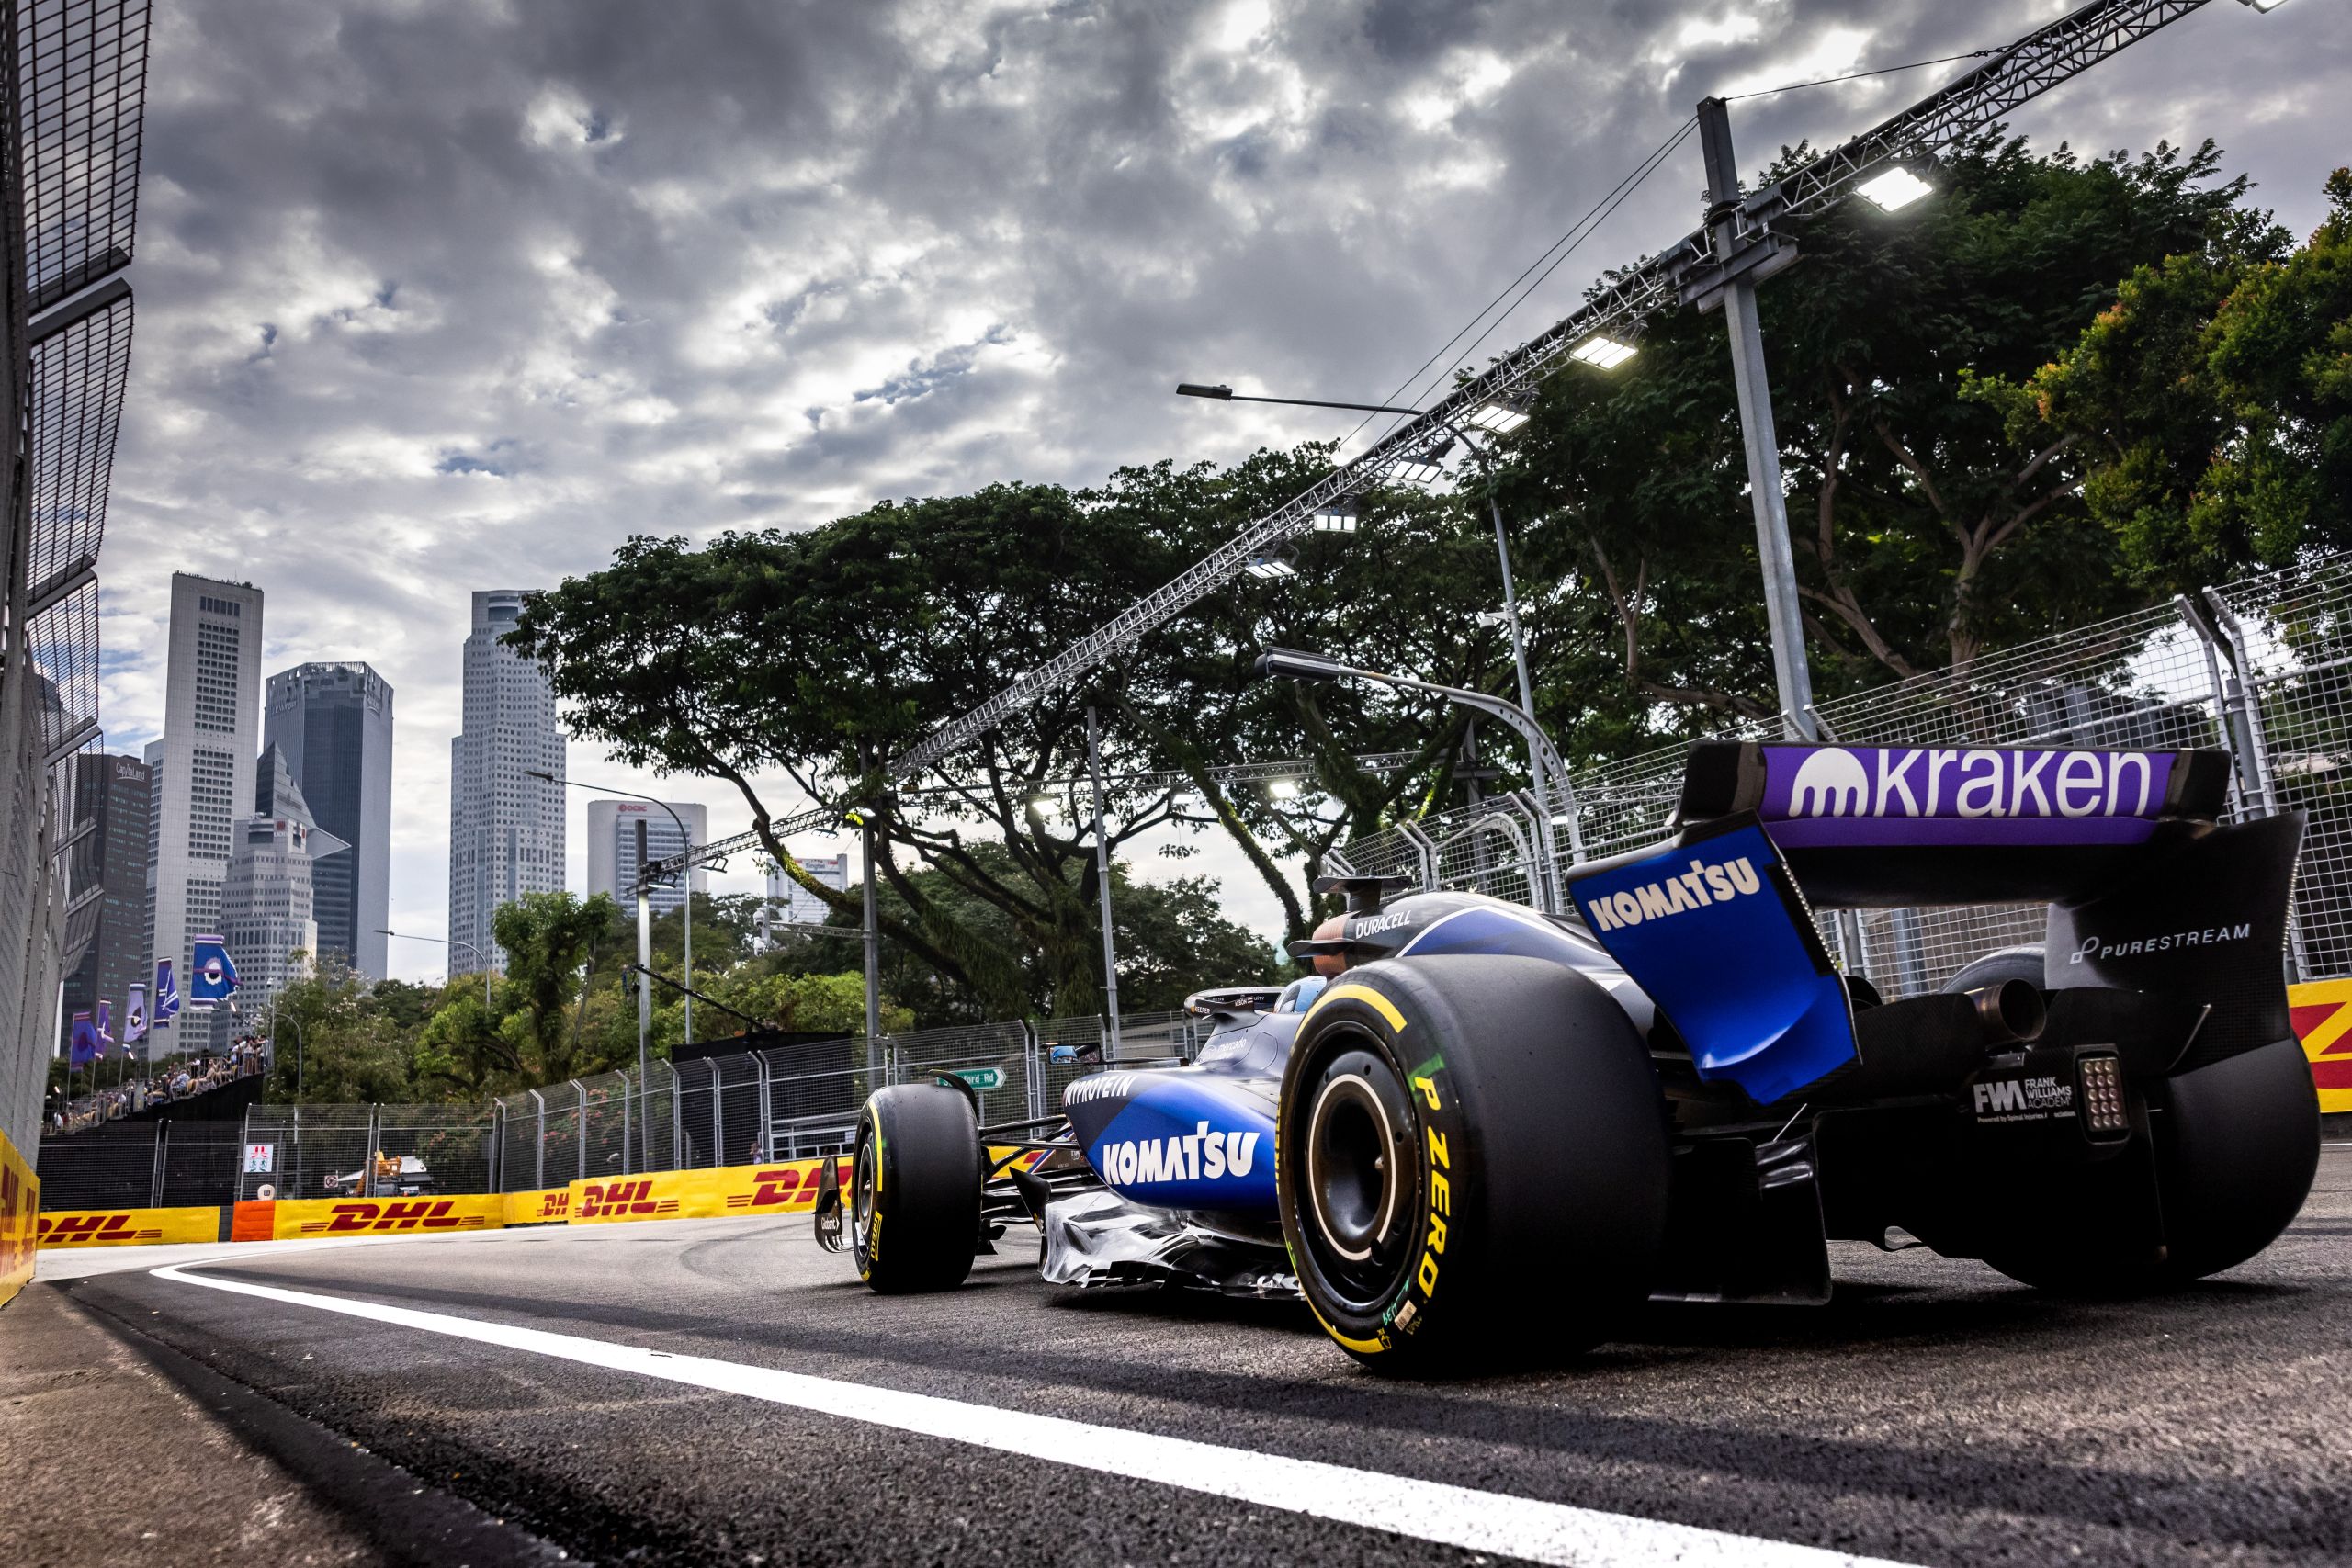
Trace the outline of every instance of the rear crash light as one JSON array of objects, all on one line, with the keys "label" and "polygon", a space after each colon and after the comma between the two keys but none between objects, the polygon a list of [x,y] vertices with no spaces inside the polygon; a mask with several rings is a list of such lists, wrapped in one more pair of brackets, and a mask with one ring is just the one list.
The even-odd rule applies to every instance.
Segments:
[{"label": "rear crash light", "polygon": [[2114,1055],[2085,1055],[2076,1061],[2077,1105],[2086,1136],[2093,1142],[2115,1142],[2130,1136],[2130,1120],[2120,1058]]}]

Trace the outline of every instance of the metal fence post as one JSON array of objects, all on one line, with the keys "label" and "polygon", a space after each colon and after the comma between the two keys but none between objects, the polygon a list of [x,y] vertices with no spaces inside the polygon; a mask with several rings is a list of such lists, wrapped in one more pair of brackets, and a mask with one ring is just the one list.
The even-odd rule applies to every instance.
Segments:
[{"label": "metal fence post", "polygon": [[161,1207],[170,1126],[168,1119],[156,1122],[157,1133],[151,1172],[151,1207]]},{"label": "metal fence post", "polygon": [[362,1196],[375,1196],[376,1170],[375,1161],[380,1141],[379,1118],[380,1107],[371,1101],[369,1106],[365,1146],[362,1153]]},{"label": "metal fence post", "polygon": [[536,1107],[536,1128],[534,1170],[534,1190],[545,1189],[546,1113],[544,1096],[537,1089],[529,1091]]},{"label": "metal fence post", "polygon": [[[2279,815],[2281,808],[2269,758],[2269,747],[2260,710],[2260,692],[2255,682],[2252,655],[2245,633],[2234,614],[2217,589],[2207,586],[2202,593],[2215,614],[2217,626],[2233,648],[2238,703],[2256,765],[2255,772],[2265,817]],[[2289,982],[2296,982],[2311,973],[2304,942],[2300,898],[2290,898],[2288,910]]]},{"label": "metal fence post", "polygon": [[[2232,788],[2237,797],[2241,815],[2251,816],[2258,812],[2259,789],[2241,713],[2229,683],[2225,682],[2214,636],[2185,594],[2176,594],[2174,603],[2180,618],[2199,641],[2214,706],[2215,728],[2232,761]],[[2232,668],[2236,667],[2234,651],[2231,652]]]},{"label": "metal fence post", "polygon": [[583,1180],[587,1179],[586,1108],[584,1087],[579,1079],[568,1080],[575,1094],[575,1149],[577,1164],[577,1179]]},{"label": "metal fence post", "polygon": [[632,1170],[630,1148],[632,1092],[628,1073],[625,1068],[620,1076],[623,1079],[621,1100],[623,1121],[622,1138],[622,1174],[630,1174]]}]

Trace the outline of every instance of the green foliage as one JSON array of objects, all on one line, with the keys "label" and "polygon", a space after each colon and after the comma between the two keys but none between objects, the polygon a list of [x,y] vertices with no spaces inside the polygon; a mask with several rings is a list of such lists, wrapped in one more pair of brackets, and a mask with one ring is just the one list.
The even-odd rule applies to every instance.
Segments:
[{"label": "green foliage", "polygon": [[289,981],[277,993],[274,1010],[262,1015],[275,1032],[276,1052],[263,1096],[270,1101],[336,1104],[409,1101],[430,1094],[413,1072],[411,1043],[395,1012],[403,997],[387,998],[388,1005],[376,1004],[369,980],[339,962],[322,961],[311,974]]}]

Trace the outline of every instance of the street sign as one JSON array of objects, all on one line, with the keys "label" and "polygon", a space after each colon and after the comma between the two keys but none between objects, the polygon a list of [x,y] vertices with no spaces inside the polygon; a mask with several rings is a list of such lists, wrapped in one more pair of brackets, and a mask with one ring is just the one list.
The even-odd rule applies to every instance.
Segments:
[{"label": "street sign", "polygon": [[1002,1086],[1002,1075],[999,1069],[992,1067],[979,1067],[955,1070],[954,1076],[960,1077],[977,1090],[991,1090]]},{"label": "street sign", "polygon": [[245,1174],[272,1174],[274,1166],[274,1144],[248,1144],[244,1148],[243,1170]]}]

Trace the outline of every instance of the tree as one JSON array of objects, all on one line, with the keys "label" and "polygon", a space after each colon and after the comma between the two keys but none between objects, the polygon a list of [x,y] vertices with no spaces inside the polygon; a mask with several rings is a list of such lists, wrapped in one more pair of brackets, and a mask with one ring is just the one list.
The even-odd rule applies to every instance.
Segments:
[{"label": "tree", "polygon": [[608,896],[600,893],[582,900],[560,892],[526,894],[518,901],[500,906],[492,915],[492,935],[508,957],[501,1016],[494,1024],[507,1066],[529,1079],[522,1088],[558,1082],[608,1066],[584,1053],[580,1010],[586,972],[593,967],[601,944],[613,926],[616,907]]},{"label": "tree", "polygon": [[1989,382],[1983,391],[2020,430],[2075,441],[2086,508],[2119,541],[2135,581],[2149,592],[2179,592],[2227,578],[2245,565],[2285,566],[2311,548],[2352,545],[2352,170],[2337,170],[2326,185],[2333,210],[2305,246],[2290,254],[2286,234],[2252,213],[2211,245],[2135,268],[2115,298],[2064,354],[2021,382]]},{"label": "tree", "polygon": [[277,1047],[263,1093],[267,1100],[282,1103],[351,1104],[405,1101],[416,1098],[409,1043],[389,1010],[371,1004],[371,982],[332,956],[282,987],[277,994],[272,1020]]},{"label": "tree", "polygon": [[[1805,230],[1802,262],[1759,295],[1810,661],[1822,697],[1971,660],[1986,646],[2119,613],[2142,598],[2121,546],[2082,497],[2078,437],[2020,424],[1987,387],[2020,380],[2072,346],[2134,266],[2240,241],[2257,222],[2240,207],[2246,182],[2221,179],[2213,147],[2079,161],[1988,133],[1946,157],[1936,198],[1896,219],[1851,202]],[[1572,373],[1549,382],[1531,424],[1512,438],[1504,495],[1513,514],[1530,518],[1528,577],[1564,585],[1537,609],[1545,716],[1584,756],[1611,756],[1741,718],[1767,718],[1776,705],[1727,358],[1717,318],[1683,312],[1656,321],[1635,363],[1613,378]],[[1590,650],[1606,641],[1614,669],[1598,669]]]}]

